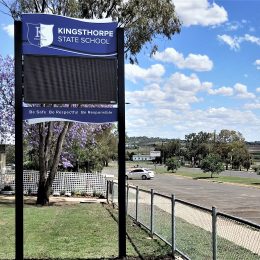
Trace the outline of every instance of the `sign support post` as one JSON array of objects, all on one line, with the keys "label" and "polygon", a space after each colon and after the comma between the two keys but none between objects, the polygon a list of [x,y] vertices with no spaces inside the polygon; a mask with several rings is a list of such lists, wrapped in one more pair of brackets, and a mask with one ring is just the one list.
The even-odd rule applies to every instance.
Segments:
[{"label": "sign support post", "polygon": [[119,135],[118,154],[118,194],[119,216],[119,258],[122,258],[126,257],[126,197],[125,174],[126,170],[125,161],[125,90],[124,67],[124,28],[117,28],[117,37],[118,59],[118,131]]},{"label": "sign support post", "polygon": [[22,88],[22,21],[15,21],[15,250],[15,259],[23,259],[24,254],[23,249],[24,234],[23,217],[23,118],[22,95],[23,95]]}]

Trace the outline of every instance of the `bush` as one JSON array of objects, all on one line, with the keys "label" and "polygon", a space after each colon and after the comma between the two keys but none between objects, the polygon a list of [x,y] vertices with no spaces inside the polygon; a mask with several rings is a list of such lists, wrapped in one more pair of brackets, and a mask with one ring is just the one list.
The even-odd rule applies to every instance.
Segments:
[{"label": "bush", "polygon": [[1,190],[4,191],[13,191],[13,190],[12,186],[8,185],[5,185],[3,189]]},{"label": "bush", "polygon": [[177,171],[178,168],[180,168],[181,164],[179,160],[178,160],[173,157],[170,158],[166,160],[167,171],[171,171],[173,172]]},{"label": "bush", "polygon": [[260,165],[253,165],[252,168],[257,174],[260,174]]}]

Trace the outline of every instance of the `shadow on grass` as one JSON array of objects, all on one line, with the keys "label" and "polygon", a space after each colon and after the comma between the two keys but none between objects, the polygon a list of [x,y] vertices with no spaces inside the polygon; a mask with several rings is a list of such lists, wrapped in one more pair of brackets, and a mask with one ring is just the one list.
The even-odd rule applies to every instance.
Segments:
[{"label": "shadow on grass", "polygon": [[[138,256],[137,257],[133,256],[128,256],[124,259],[134,260],[135,259],[146,260],[147,259],[152,260],[163,259],[167,260],[174,259],[171,255],[153,256],[147,256],[147,252],[146,252],[145,248],[138,247],[138,245],[140,242],[140,241],[128,232],[126,234],[128,240],[134,249]],[[118,223],[118,219],[117,217],[112,210],[108,207],[106,207],[106,203],[102,203],[103,206],[108,212],[112,218],[112,219]],[[130,226],[136,226],[144,231],[148,235],[149,235],[146,230],[142,228],[143,227],[137,224],[139,223],[134,223]],[[162,247],[158,240],[153,240],[153,243],[157,243],[158,248],[159,247]],[[119,258],[113,258],[116,259],[121,259]]]},{"label": "shadow on grass", "polygon": [[202,180],[200,179],[204,180],[202,179],[208,179],[213,180],[218,178],[208,176],[206,177],[193,177],[194,180]]},{"label": "shadow on grass", "polygon": [[151,257],[146,257],[142,258],[138,257],[128,256],[124,258],[117,258],[119,257],[113,258],[41,258],[24,258],[24,260],[143,260],[141,259],[148,260],[168,260],[175,259],[170,256],[163,256],[157,257],[159,256]]},{"label": "shadow on grass", "polygon": [[250,184],[260,186],[260,183],[252,183]]}]

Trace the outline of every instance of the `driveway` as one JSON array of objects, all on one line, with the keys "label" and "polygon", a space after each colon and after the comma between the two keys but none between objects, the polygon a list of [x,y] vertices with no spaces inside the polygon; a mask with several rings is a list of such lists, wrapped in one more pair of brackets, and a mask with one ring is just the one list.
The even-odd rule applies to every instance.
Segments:
[{"label": "driveway", "polygon": [[204,180],[196,180],[170,174],[157,174],[153,180],[148,180],[144,181],[140,180],[129,180],[129,184],[135,185],[145,189],[153,189],[158,192],[168,195],[175,194],[176,198],[180,199],[209,208],[213,206],[217,207],[217,210],[225,213],[246,219],[255,223],[260,224],[260,189],[252,187],[248,187],[222,183],[214,183]]}]

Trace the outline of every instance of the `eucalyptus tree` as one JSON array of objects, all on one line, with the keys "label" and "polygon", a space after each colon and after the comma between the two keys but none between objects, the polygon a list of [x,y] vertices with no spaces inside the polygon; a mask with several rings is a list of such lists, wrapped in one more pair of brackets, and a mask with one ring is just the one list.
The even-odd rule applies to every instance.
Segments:
[{"label": "eucalyptus tree", "polygon": [[226,168],[227,170],[229,165],[230,165],[235,168],[239,169],[245,163],[247,169],[248,167],[248,163],[250,163],[250,156],[248,150],[246,146],[244,137],[241,133],[234,130],[222,129],[216,137],[216,141],[214,145],[214,151],[220,155],[223,162],[225,163]]},{"label": "eucalyptus tree", "polygon": [[[20,19],[22,13],[49,13],[79,18],[97,19],[98,18],[111,18],[115,21],[118,21],[119,26],[125,28],[125,53],[127,58],[132,63],[137,62],[137,55],[145,46],[151,54],[155,53],[158,47],[153,41],[158,36],[163,36],[169,39],[176,33],[180,33],[181,23],[175,11],[175,7],[172,1],[168,0],[130,0],[126,1],[122,0],[92,0],[88,1],[84,0],[13,0],[15,1],[0,0],[3,11],[8,10],[8,13],[15,19]],[[66,135],[73,129],[73,122],[60,122],[58,123],[50,122],[36,124],[35,128],[38,133],[38,148],[40,176],[37,200],[37,204],[45,205],[49,201],[49,197],[51,190],[51,186],[58,168]],[[49,170],[49,175],[46,174]]]},{"label": "eucalyptus tree", "polygon": [[209,154],[212,148],[213,139],[213,135],[212,133],[202,132],[202,131],[198,133],[193,133],[186,135],[185,136],[185,144],[186,152],[185,157],[189,160],[190,160],[192,164],[196,164],[196,163],[200,164],[200,161]]},{"label": "eucalyptus tree", "polygon": [[213,174],[218,174],[224,170],[224,168],[223,164],[221,160],[221,158],[218,154],[210,153],[203,159],[202,158],[201,165],[201,169],[205,172],[207,173],[208,171],[211,175],[211,179],[213,176]]}]

